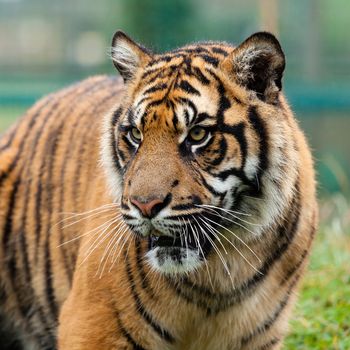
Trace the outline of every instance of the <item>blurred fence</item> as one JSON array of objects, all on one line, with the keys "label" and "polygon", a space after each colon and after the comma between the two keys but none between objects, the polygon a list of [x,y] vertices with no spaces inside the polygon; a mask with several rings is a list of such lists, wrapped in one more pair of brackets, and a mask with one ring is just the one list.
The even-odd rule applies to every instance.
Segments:
[{"label": "blurred fence", "polygon": [[313,147],[319,173],[320,191],[349,191],[350,165],[350,142],[347,134],[350,129],[350,44],[347,28],[350,22],[350,2],[346,0],[186,0],[101,0],[97,3],[92,0],[63,0],[56,2],[41,0],[0,0],[0,122],[16,116],[16,112],[10,113],[12,107],[16,111],[22,110],[43,95],[89,75],[102,73],[116,74],[108,58],[107,53],[111,38],[116,29],[122,29],[130,35],[156,51],[163,51],[190,42],[201,40],[222,40],[239,43],[252,33],[261,29],[273,31],[280,39],[287,58],[287,66],[284,81],[286,94],[309,138]]}]

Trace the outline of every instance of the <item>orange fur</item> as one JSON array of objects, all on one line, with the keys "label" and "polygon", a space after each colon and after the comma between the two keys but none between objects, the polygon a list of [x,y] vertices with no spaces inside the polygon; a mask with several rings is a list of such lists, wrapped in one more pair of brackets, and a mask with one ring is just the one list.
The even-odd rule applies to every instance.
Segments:
[{"label": "orange fur", "polygon": [[[129,49],[141,58],[134,62],[126,86],[118,79],[103,76],[91,78],[41,100],[11,129],[0,138],[0,260],[3,266],[0,273],[1,309],[5,321],[13,327],[26,349],[50,349],[57,340],[58,350],[135,349],[241,349],[279,349],[287,330],[288,320],[298,286],[306,264],[317,223],[317,210],[313,164],[307,143],[283,96],[271,80],[265,91],[265,102],[244,85],[244,74],[238,81],[232,68],[232,56],[241,63],[240,51],[226,44],[208,43],[189,46],[179,51],[161,55],[153,55],[128,40]],[[116,201],[128,203],[130,196],[161,196],[171,190],[173,204],[186,204],[194,193],[204,203],[208,203],[211,195],[197,169],[188,165],[192,160],[184,160],[178,147],[178,135],[187,131],[182,123],[177,129],[172,127],[170,109],[162,102],[146,109],[148,118],[142,128],[144,136],[140,150],[133,154],[117,127],[126,117],[129,108],[148,88],[170,83],[167,99],[174,101],[185,97],[192,98],[198,109],[215,116],[222,103],[222,94],[216,84],[219,78],[230,105],[223,114],[223,122],[229,125],[244,124],[248,153],[262,159],[264,141],[269,151],[266,162],[280,168],[267,168],[256,191],[268,189],[272,197],[277,192],[282,198],[273,197],[270,203],[280,203],[277,208],[269,208],[270,202],[265,197],[245,198],[242,205],[245,210],[251,209],[252,216],[245,218],[253,224],[254,235],[235,224],[229,226],[238,235],[235,239],[218,227],[227,238],[216,243],[227,264],[226,269],[217,253],[211,251],[207,257],[208,261],[187,274],[172,276],[156,271],[145,259],[150,245],[146,238],[137,238],[118,215],[125,212],[118,206],[101,207]],[[245,162],[241,139],[228,135],[225,159],[238,168]],[[115,148],[124,153],[123,164],[128,164],[121,180],[116,175],[112,156]],[[200,96],[170,84],[174,73],[178,80],[184,77],[191,86],[200,92]],[[185,58],[203,74],[202,81],[187,73]],[[218,134],[207,152],[212,159],[222,147]],[[194,49],[208,50],[208,55],[219,62],[216,67]],[[149,101],[164,99],[164,89],[152,91]],[[197,156],[198,167],[207,167],[209,159]],[[122,109],[118,121],[113,125],[113,116],[118,108]],[[260,122],[268,140],[261,140]],[[278,192],[273,186],[278,181]],[[176,180],[181,184],[172,186]]]}]

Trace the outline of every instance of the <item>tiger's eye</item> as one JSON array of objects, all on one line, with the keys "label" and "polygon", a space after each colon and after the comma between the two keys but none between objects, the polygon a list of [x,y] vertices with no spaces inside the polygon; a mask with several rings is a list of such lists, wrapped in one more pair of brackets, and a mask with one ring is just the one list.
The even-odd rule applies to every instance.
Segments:
[{"label": "tiger's eye", "polygon": [[208,132],[205,128],[197,126],[195,127],[194,127],[190,130],[189,135],[190,139],[195,142],[199,142],[205,139],[208,134]]},{"label": "tiger's eye", "polygon": [[140,142],[142,138],[142,136],[141,132],[138,128],[134,127],[133,127],[130,132],[131,136],[135,142]]}]

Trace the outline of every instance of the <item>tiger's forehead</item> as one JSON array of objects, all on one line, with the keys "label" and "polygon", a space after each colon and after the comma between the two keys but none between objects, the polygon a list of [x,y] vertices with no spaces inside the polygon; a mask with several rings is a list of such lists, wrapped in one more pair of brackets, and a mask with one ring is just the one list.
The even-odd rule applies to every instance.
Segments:
[{"label": "tiger's forehead", "polygon": [[145,68],[133,94],[132,111],[132,123],[141,128],[145,127],[149,124],[153,124],[162,119],[165,125],[185,128],[195,122],[210,123],[210,116],[216,116],[220,96],[217,87],[218,83],[216,74],[219,69],[219,64],[234,48],[218,43],[205,43],[200,45],[187,46],[163,55],[157,55]]}]

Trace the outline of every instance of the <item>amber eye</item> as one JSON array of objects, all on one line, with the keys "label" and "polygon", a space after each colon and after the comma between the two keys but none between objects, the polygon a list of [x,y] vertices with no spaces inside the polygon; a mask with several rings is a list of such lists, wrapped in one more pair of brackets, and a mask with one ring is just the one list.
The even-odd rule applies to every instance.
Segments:
[{"label": "amber eye", "polygon": [[142,139],[142,135],[140,130],[138,128],[134,127],[130,130],[130,132],[129,133],[131,137],[136,143],[140,143]]},{"label": "amber eye", "polygon": [[189,133],[189,137],[190,141],[197,143],[198,143],[205,140],[207,137],[209,133],[205,128],[198,126],[196,126],[192,128]]}]

